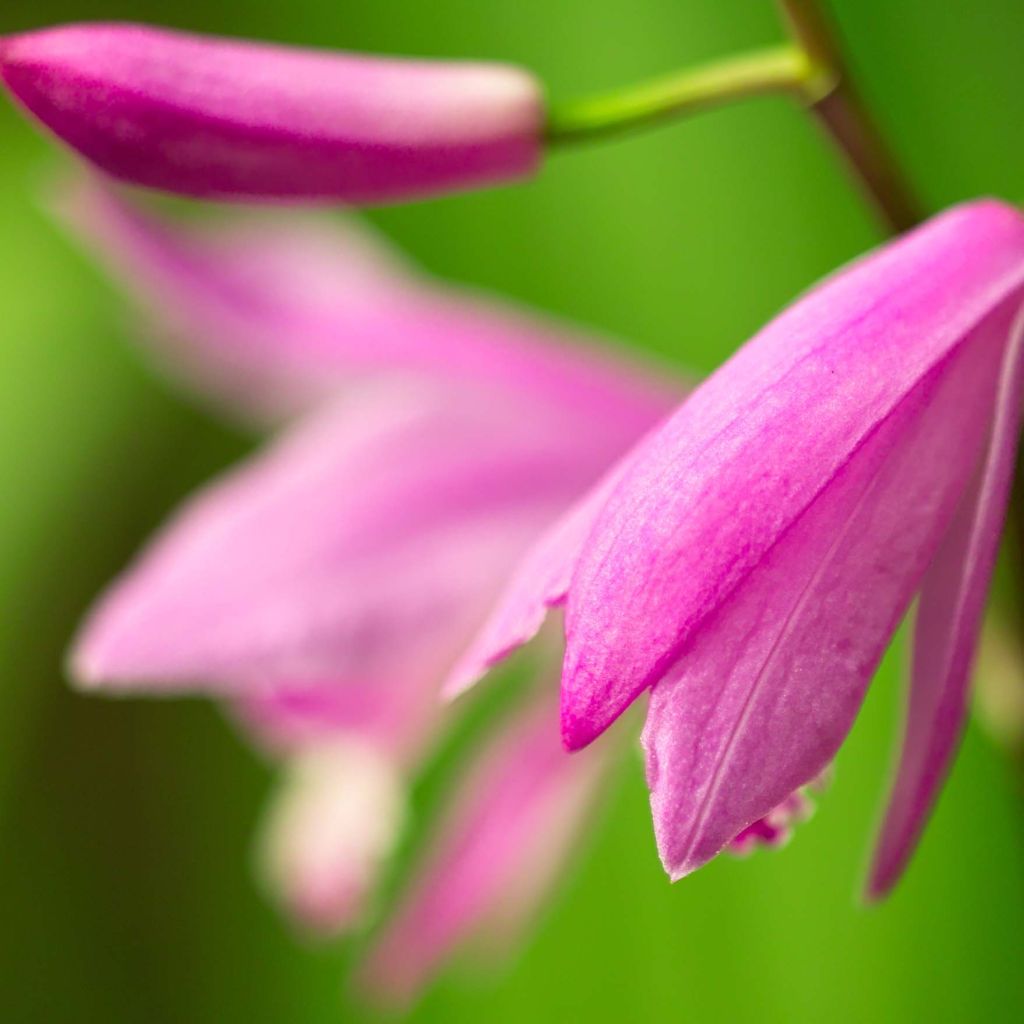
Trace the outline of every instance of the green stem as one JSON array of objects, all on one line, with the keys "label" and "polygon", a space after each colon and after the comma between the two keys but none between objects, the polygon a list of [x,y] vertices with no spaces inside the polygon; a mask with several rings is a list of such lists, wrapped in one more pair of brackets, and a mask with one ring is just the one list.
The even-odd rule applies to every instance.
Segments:
[{"label": "green stem", "polygon": [[557,144],[587,140],[619,133],[698,111],[757,94],[787,92],[803,95],[811,68],[803,51],[796,46],[786,45],[714,62],[610,93],[555,104],[550,107],[546,132],[548,141]]},{"label": "green stem", "polygon": [[848,77],[838,41],[816,0],[777,0],[790,29],[791,43],[720,60],[610,93],[553,104],[549,108],[546,136],[549,145],[560,145],[601,138],[687,115],[751,96],[782,93],[793,97],[811,112],[844,159],[887,230],[897,234],[920,222],[923,214],[882,133]]}]

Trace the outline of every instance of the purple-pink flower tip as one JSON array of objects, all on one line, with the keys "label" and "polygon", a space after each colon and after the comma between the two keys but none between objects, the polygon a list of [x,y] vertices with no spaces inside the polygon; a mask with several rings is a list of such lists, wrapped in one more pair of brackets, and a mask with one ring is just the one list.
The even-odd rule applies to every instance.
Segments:
[{"label": "purple-pink flower tip", "polygon": [[14,97],[44,126],[108,174],[130,183],[203,198],[337,201],[355,204],[386,203],[530,176],[540,161],[544,110],[540,85],[530,72],[501,64],[378,58],[192,35],[135,25],[98,23],[62,26],[7,37],[0,44],[0,76]]},{"label": "purple-pink flower tip", "polygon": [[594,723],[583,716],[578,716],[565,707],[564,696],[561,714],[561,735],[564,748],[569,752],[576,752],[585,748],[601,734],[603,727],[595,727]]}]

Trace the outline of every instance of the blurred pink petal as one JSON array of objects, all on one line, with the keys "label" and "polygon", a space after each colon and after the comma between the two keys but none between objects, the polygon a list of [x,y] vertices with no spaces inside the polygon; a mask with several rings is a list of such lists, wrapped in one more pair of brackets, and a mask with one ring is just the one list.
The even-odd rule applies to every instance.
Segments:
[{"label": "blurred pink petal", "polygon": [[532,538],[596,476],[605,458],[579,439],[553,436],[538,415],[525,424],[512,408],[406,387],[366,393],[298,424],[268,449],[190,502],[135,567],[108,594],[85,627],[74,654],[75,672],[86,685],[145,686],[175,690],[217,684],[221,692],[254,691],[256,682],[325,677],[367,685],[411,677],[440,680],[477,624],[505,573]]},{"label": "blurred pink petal", "polygon": [[539,164],[544,113],[540,84],[526,71],[505,65],[382,58],[199,36],[136,25],[95,23],[63,26],[6,37],[0,43],[0,75],[17,100],[54,134],[113,177],[137,184],[198,197],[234,199],[323,199],[355,204],[384,203],[531,176]]},{"label": "blurred pink petal", "polygon": [[399,765],[382,750],[355,734],[306,746],[290,758],[266,818],[261,839],[261,871],[268,887],[294,920],[307,929],[320,934],[338,934],[363,922],[381,869],[390,857],[404,821],[406,781]]},{"label": "blurred pink petal", "polygon": [[885,894],[900,877],[917,842],[954,755],[966,712],[971,668],[1013,476],[1024,401],[1024,315],[1018,314],[1004,358],[988,450],[974,487],[965,497],[956,519],[928,571],[921,592],[915,628],[913,672],[900,763],[881,832],[869,882],[869,892],[874,898]]},{"label": "blurred pink petal", "polygon": [[224,217],[211,229],[186,228],[147,214],[102,185],[85,179],[57,197],[58,210],[158,325],[156,340],[164,362],[198,387],[251,418],[263,421],[301,412],[342,389],[385,374],[437,379],[463,387],[514,392],[525,405],[542,404],[570,428],[622,450],[678,399],[677,389],[630,363],[612,359],[603,340],[577,335],[565,326],[439,284],[417,274],[379,237],[352,219],[273,214]]},{"label": "blurred pink petal", "polygon": [[606,750],[570,756],[560,747],[554,703],[546,698],[527,705],[482,751],[476,762],[469,766],[418,875],[371,950],[363,972],[364,984],[383,1001],[407,1002],[454,951],[484,934],[507,943],[525,926],[570,856],[604,774]]},{"label": "blurred pink petal", "polygon": [[392,349],[404,345],[416,352],[418,337],[390,338],[376,327],[393,289],[407,274],[399,253],[355,219],[300,212],[220,215],[212,225],[184,226],[146,212],[92,176],[82,176],[54,194],[51,201],[62,221],[72,227],[92,257],[99,259],[145,317],[140,338],[155,352],[160,368],[214,399],[218,406],[260,424],[271,423],[313,408],[369,374],[396,365]]}]

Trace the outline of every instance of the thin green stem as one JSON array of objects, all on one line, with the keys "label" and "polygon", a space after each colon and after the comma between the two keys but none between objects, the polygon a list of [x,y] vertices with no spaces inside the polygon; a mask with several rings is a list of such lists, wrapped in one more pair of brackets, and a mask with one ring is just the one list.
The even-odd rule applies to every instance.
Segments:
[{"label": "thin green stem", "polygon": [[611,93],[554,104],[549,111],[546,135],[549,142],[559,144],[603,137],[692,113],[748,96],[782,92],[804,96],[812,70],[802,49],[792,45],[784,45],[714,62]]},{"label": "thin green stem", "polygon": [[606,137],[669,120],[756,95],[785,93],[795,98],[810,111],[842,156],[887,230],[898,234],[923,220],[922,210],[877,124],[850,79],[836,34],[817,0],[777,0],[790,31],[790,43],[724,59],[612,92],[550,105],[545,137],[550,145],[562,145]]}]

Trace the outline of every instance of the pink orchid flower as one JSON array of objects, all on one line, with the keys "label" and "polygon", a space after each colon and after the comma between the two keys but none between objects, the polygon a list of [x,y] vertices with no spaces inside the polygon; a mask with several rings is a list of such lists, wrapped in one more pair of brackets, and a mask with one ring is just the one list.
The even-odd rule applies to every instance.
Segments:
[{"label": "pink orchid flower", "polygon": [[230,199],[323,199],[355,204],[384,203],[530,176],[539,165],[544,114],[540,84],[525,70],[496,64],[429,61],[335,53],[193,35],[137,25],[97,23],[61,26],[0,39],[0,75],[12,95],[36,120],[95,165],[119,180],[198,197]]},{"label": "pink orchid flower", "polygon": [[[262,873],[279,900],[306,927],[335,933],[364,919],[377,880],[400,833],[407,787],[455,714],[438,699],[440,683],[480,624],[511,568],[534,539],[679,398],[642,371],[581,347],[551,324],[430,285],[363,233],[273,215],[214,230],[172,228],[127,205],[108,190],[85,184],[62,200],[62,211],[162,326],[149,339],[182,376],[251,421],[286,424],[264,448],[190,500],[93,610],[74,649],[73,671],[83,686],[111,691],[201,693],[221,698],[262,751],[285,763],[285,777],[263,831]],[[561,766],[543,786],[523,778],[523,802],[510,811],[507,857],[527,879],[541,870],[529,829],[516,832],[515,814],[542,816],[558,780],[592,777],[587,762],[565,755],[552,743]],[[453,945],[500,896],[488,882],[450,938]],[[534,731],[500,743],[524,773],[533,772]]]},{"label": "pink orchid flower", "polygon": [[1022,327],[1014,321],[1024,296],[1024,217],[1004,204],[982,201],[956,208],[830,277],[769,324],[610,472],[602,483],[536,545],[448,685],[456,693],[535,631],[549,606],[566,604],[566,648],[562,686],[562,731],[568,749],[585,747],[643,692],[651,692],[644,738],[655,830],[663,863],[673,879],[687,875],[739,837],[771,828],[774,815],[829,765],[850,729],[879,660],[915,594],[918,599],[908,711],[900,760],[869,881],[871,895],[886,893],[904,869],[949,767],[962,726],[970,668],[1003,519],[1021,419]]}]

